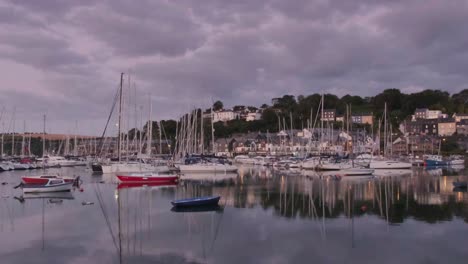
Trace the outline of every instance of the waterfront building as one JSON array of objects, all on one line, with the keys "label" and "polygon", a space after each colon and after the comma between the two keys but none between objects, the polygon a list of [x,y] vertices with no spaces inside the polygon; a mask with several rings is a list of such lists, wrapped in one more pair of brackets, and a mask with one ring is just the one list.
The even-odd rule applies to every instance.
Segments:
[{"label": "waterfront building", "polygon": [[459,135],[468,135],[468,119],[464,119],[456,123],[456,133]]},{"label": "waterfront building", "polygon": [[261,120],[261,113],[257,112],[249,112],[251,113],[247,113],[245,120],[249,122],[250,121]]},{"label": "waterfront building", "polygon": [[445,118],[449,117],[447,115],[442,113],[440,110],[430,110],[426,108],[419,108],[415,110],[415,114],[414,115],[415,119],[434,119]]},{"label": "waterfront building", "polygon": [[373,123],[373,114],[371,113],[357,113],[352,115],[352,122],[358,124],[367,124],[372,125]]},{"label": "waterfront building", "polygon": [[447,118],[445,119],[440,119],[438,123],[438,135],[441,136],[450,136],[456,133],[456,124],[455,119]]},{"label": "waterfront building", "polygon": [[325,121],[331,121],[331,122],[335,121],[335,117],[336,111],[335,109],[324,109],[324,110],[322,114],[322,120]]},{"label": "waterfront building", "polygon": [[340,115],[341,116],[336,116],[335,119],[336,122],[344,122],[344,116]]},{"label": "waterfront building", "polygon": [[220,121],[224,122],[237,119],[239,118],[239,114],[231,110],[220,110],[222,111],[218,111],[214,112],[213,116],[213,120],[214,122],[218,122]]},{"label": "waterfront building", "polygon": [[455,113],[452,115],[452,119],[453,117],[457,123],[462,121],[463,120],[468,120],[468,114],[464,113]]}]

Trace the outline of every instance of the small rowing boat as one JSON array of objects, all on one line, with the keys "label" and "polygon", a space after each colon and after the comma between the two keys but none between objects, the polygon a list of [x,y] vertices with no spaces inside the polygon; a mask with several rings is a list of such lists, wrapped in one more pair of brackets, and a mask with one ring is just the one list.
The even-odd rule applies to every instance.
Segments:
[{"label": "small rowing boat", "polygon": [[75,180],[75,178],[66,176],[50,175],[40,175],[36,176],[23,176],[22,178],[22,182],[26,184],[48,184],[46,183],[50,180],[48,179],[62,179],[66,182],[74,182]]},{"label": "small rowing boat", "polygon": [[45,184],[21,184],[20,186],[23,190],[24,193],[29,193],[48,192],[60,192],[71,191],[73,184],[73,182],[66,182],[62,179],[48,179],[48,182]]},{"label": "small rowing boat", "polygon": [[205,206],[212,206],[217,205],[221,197],[219,196],[208,196],[206,197],[199,197],[186,199],[176,200],[171,202],[173,206],[178,207],[184,207]]}]

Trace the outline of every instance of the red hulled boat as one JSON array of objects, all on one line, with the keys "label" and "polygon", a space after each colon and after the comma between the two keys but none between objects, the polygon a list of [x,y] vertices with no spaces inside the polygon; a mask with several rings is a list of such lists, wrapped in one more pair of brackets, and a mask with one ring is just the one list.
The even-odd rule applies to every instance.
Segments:
[{"label": "red hulled boat", "polygon": [[148,182],[149,183],[174,183],[178,181],[179,177],[178,175],[169,175],[153,173],[130,173],[132,174],[127,174],[117,175],[117,178],[122,182],[144,183]]},{"label": "red hulled boat", "polygon": [[26,184],[46,184],[48,183],[50,179],[62,179],[67,183],[74,182],[75,178],[71,177],[54,175],[40,175],[36,176],[23,176],[22,178],[22,182]]}]

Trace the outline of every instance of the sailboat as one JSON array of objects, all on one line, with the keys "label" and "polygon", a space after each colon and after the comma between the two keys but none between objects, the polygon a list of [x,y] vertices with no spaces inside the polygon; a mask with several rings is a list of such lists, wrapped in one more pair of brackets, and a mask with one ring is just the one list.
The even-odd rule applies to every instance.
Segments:
[{"label": "sailboat", "polygon": [[[179,130],[178,141],[178,146],[180,149],[180,154],[184,157],[181,162],[177,167],[181,173],[222,173],[237,172],[237,167],[231,164],[227,159],[215,156],[214,141],[214,130],[213,117],[214,113],[211,109],[212,149],[213,155],[205,155],[203,145],[203,127],[201,121],[200,129],[200,133],[197,134],[198,130],[198,110],[195,110],[192,115],[183,117],[181,121],[181,129]],[[202,153],[198,155],[192,153]]]},{"label": "sailboat", "polygon": [[[166,165],[155,165],[143,159],[139,159],[132,161],[126,160],[128,161],[122,161],[122,134],[121,130],[122,124],[122,108],[123,86],[123,77],[124,73],[121,73],[120,85],[119,92],[119,102],[118,125],[118,134],[117,138],[118,140],[117,145],[118,161],[109,163],[101,164],[100,169],[97,164],[93,164],[93,168],[104,173],[115,173],[146,172],[154,172],[161,173],[170,171],[170,168]],[[151,114],[151,100],[150,102],[150,113],[149,120],[147,128],[147,138],[148,142],[146,147],[147,149],[147,156],[151,158],[151,137],[152,139],[151,131],[152,127]]]},{"label": "sailboat", "polygon": [[[391,137],[392,132],[387,123],[387,105],[385,102],[384,111],[384,156],[379,158],[375,159],[371,156],[369,167],[373,169],[394,169],[396,170],[409,169],[412,167],[412,163],[399,161],[394,160],[387,158],[388,144],[392,144]],[[379,123],[379,129],[380,125]],[[380,129],[379,130],[380,135]],[[389,141],[390,138],[390,143]]]}]

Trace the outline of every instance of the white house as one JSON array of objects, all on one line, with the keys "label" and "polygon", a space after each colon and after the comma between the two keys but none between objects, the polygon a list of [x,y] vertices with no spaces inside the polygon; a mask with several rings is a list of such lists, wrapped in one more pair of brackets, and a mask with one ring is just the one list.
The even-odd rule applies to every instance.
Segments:
[{"label": "white house", "polygon": [[250,121],[261,120],[261,114],[257,112],[249,112],[251,113],[247,113],[246,120],[246,121]]},{"label": "white house", "polygon": [[231,110],[222,110],[220,111],[214,112],[213,121],[216,122],[221,121],[223,122],[232,120],[237,119],[239,118],[239,114]]},{"label": "white house", "polygon": [[426,108],[421,108],[423,109],[416,109],[415,114],[415,119],[432,119],[447,118],[447,114],[443,114],[440,110],[430,110]]}]

